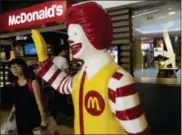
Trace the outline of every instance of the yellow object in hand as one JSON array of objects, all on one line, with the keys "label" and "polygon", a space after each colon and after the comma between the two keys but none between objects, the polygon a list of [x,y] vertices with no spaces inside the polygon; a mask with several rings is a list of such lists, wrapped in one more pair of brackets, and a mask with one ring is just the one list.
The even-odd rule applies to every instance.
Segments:
[{"label": "yellow object in hand", "polygon": [[48,59],[47,51],[47,47],[46,43],[44,39],[38,30],[34,29],[31,30],[32,34],[33,35],[31,35],[35,45],[39,61],[40,62],[42,62]]}]

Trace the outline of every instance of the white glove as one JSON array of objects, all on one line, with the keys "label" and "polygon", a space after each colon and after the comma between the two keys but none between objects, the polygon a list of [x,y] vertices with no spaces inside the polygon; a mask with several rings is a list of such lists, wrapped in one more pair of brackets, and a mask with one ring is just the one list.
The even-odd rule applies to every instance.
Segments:
[{"label": "white glove", "polygon": [[69,67],[68,63],[66,58],[60,56],[56,56],[53,60],[53,62],[56,66],[57,67],[62,70],[68,69]]}]

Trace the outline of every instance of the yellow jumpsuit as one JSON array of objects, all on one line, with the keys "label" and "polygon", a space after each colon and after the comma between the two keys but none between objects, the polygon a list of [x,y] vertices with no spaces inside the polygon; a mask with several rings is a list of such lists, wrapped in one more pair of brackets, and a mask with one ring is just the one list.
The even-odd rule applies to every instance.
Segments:
[{"label": "yellow jumpsuit", "polygon": [[74,104],[75,116],[74,124],[75,134],[126,134],[126,133],[121,126],[119,122],[116,118],[112,112],[109,102],[108,95],[108,82],[110,78],[117,69],[119,69],[119,66],[112,62],[110,62],[110,63],[106,65],[95,75],[90,79],[88,80],[87,76],[85,72],[81,75],[80,76],[80,72],[78,72],[73,81],[73,91],[72,96]]}]

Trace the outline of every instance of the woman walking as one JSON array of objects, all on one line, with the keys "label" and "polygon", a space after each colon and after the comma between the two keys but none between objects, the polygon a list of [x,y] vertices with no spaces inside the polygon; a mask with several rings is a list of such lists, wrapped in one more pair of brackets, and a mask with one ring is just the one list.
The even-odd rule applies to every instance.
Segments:
[{"label": "woman walking", "polygon": [[11,121],[14,116],[16,117],[16,122],[17,126],[18,134],[33,134],[33,129],[38,126],[46,126],[47,122],[46,121],[46,115],[43,102],[42,101],[41,91],[40,86],[37,80],[36,80],[28,69],[28,67],[25,61],[21,59],[17,58],[11,61],[10,66],[11,71],[13,75],[13,79],[12,82],[13,86],[12,99],[13,103],[13,107],[9,116],[8,120]]}]

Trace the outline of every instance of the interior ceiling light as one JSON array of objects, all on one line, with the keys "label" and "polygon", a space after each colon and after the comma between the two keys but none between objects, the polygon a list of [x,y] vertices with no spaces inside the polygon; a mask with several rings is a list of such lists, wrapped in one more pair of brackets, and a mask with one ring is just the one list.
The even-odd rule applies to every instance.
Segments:
[{"label": "interior ceiling light", "polygon": [[138,28],[135,28],[135,30],[141,33],[143,32]]},{"label": "interior ceiling light", "polygon": [[152,13],[160,11],[158,10],[154,10],[152,11],[151,11],[140,14],[132,16],[133,18],[136,17],[141,16]]},{"label": "interior ceiling light", "polygon": [[[141,29],[136,28],[136,30],[142,34],[152,34],[161,33],[165,31],[163,30],[158,30],[144,31],[139,30]],[[181,30],[180,28],[176,28],[168,30],[170,32],[177,32]]]},{"label": "interior ceiling light", "polygon": [[155,19],[162,19],[170,16],[171,18],[171,15],[178,15],[180,14],[180,12],[178,13],[175,12],[175,14],[174,13],[170,14],[172,13],[169,14],[168,12],[168,15],[158,17]]},{"label": "interior ceiling light", "polygon": [[175,13],[177,12],[173,11],[168,13],[170,15],[176,14]]},{"label": "interior ceiling light", "polygon": [[158,17],[155,19],[162,19],[168,17],[170,15],[166,15],[164,16]]}]

